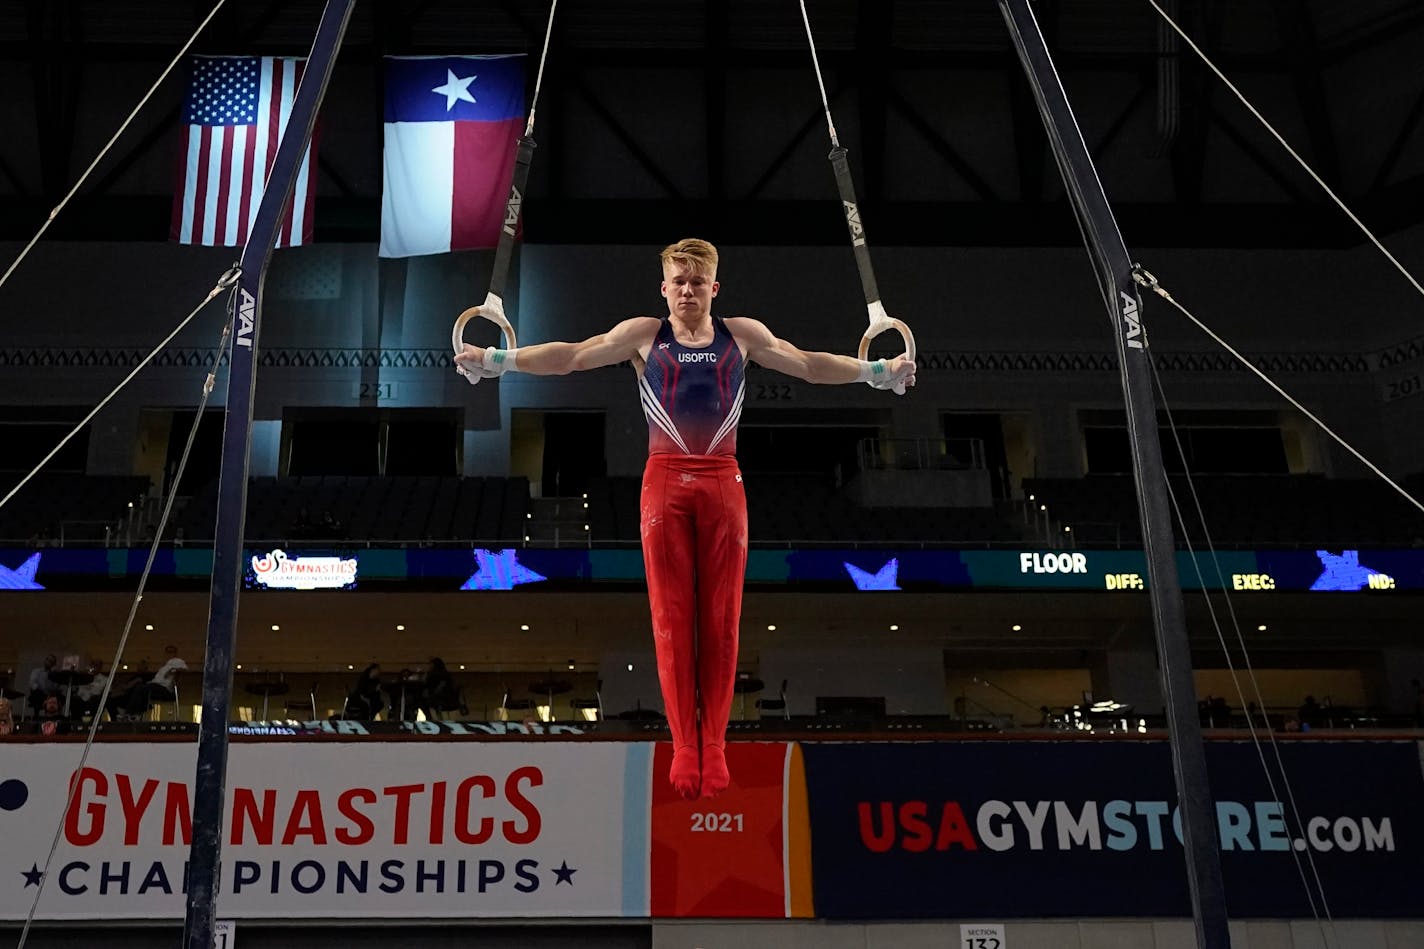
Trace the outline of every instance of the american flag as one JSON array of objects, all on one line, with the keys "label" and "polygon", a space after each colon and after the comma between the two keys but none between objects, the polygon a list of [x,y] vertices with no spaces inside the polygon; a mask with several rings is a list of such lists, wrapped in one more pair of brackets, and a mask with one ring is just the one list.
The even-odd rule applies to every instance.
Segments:
[{"label": "american flag", "polygon": [[[302,59],[273,57],[193,57],[191,77],[184,109],[185,132],[171,225],[171,239],[184,243],[217,246],[244,246],[290,112],[305,63]],[[301,163],[290,204],[282,219],[276,246],[294,246],[312,242],[314,183],[311,167],[315,137]]]}]

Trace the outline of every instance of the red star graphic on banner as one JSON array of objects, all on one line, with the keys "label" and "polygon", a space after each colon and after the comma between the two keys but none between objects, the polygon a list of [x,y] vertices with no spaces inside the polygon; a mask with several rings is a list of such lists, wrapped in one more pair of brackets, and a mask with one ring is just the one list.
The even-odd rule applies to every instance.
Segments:
[{"label": "red star graphic on banner", "polygon": [[660,743],[654,757],[654,787],[652,799],[651,908],[654,917],[781,917],[785,916],[783,779],[788,746],[784,743],[728,743],[727,758],[733,782],[726,792],[710,800],[684,801],[665,780],[671,760],[671,746]]}]

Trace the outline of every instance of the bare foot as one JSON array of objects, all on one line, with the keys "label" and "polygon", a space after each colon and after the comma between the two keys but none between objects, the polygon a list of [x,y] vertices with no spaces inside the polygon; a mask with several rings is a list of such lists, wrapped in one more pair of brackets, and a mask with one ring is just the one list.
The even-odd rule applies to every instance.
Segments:
[{"label": "bare foot", "polygon": [[688,745],[675,749],[669,773],[669,780],[677,792],[685,799],[692,800],[698,798],[700,789],[698,751],[695,746]]}]

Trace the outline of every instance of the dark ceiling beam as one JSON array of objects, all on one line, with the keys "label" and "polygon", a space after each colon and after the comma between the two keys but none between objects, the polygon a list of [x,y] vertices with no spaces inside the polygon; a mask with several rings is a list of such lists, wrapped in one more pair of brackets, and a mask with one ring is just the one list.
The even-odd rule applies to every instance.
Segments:
[{"label": "dark ceiling beam", "polygon": [[1046,132],[1042,125],[1030,87],[1025,76],[1017,68],[1009,73],[1010,106],[1017,187],[1017,193],[1010,199],[1028,205],[1039,205],[1044,199],[1044,167],[1047,154]]},{"label": "dark ceiling beam", "polygon": [[[226,3],[213,13],[217,0],[194,0],[191,5],[190,19],[194,30],[212,14],[203,34],[199,36],[193,47],[194,53],[235,52],[226,47],[227,39],[242,30],[242,4]],[[155,51],[155,57],[171,57],[172,50],[160,48]],[[102,43],[96,44],[100,49],[107,45]]]},{"label": "dark ceiling beam", "polygon": [[[1216,86],[1214,78],[1210,77],[1197,57],[1179,52],[1176,76],[1179,107],[1174,138],[1167,145],[1175,198],[1183,203],[1196,204],[1202,202],[1208,137]],[[1179,14],[1177,18],[1189,35],[1194,35],[1210,56],[1216,47],[1217,30],[1212,28],[1221,19],[1209,16],[1212,0],[1179,0]]]},{"label": "dark ceiling beam", "polygon": [[[1180,129],[1181,107],[1181,40],[1168,21],[1167,17],[1160,17],[1157,24],[1156,96],[1157,100],[1156,121],[1158,144],[1153,157],[1159,157],[1168,153],[1174,144]],[[1160,0],[1164,10],[1173,21],[1179,18],[1179,0]]]},{"label": "dark ceiling beam", "polygon": [[317,168],[337,189],[341,198],[353,198],[358,197],[357,190],[329,158],[329,153],[317,149]]},{"label": "dark ceiling beam", "polygon": [[1273,0],[1278,27],[1293,61],[1292,71],[1294,88],[1314,155],[1316,170],[1334,190],[1342,190],[1342,168],[1337,139],[1330,122],[1330,114],[1322,73],[1323,67],[1315,27],[1311,17],[1309,4],[1301,4],[1295,0]]},{"label": "dark ceiling beam", "polygon": [[[710,55],[704,47],[684,48],[574,45],[564,53],[568,62],[577,66],[673,68],[704,68]],[[997,70],[1017,61],[1007,43],[1003,49],[949,50],[891,48],[891,59],[896,71],[945,70]],[[308,51],[306,45],[274,42],[260,35],[282,7],[267,7],[246,29],[223,31],[208,27],[203,52],[258,55],[303,55]],[[176,51],[172,44],[88,38],[82,45],[86,61],[92,63],[143,63],[162,67]],[[1155,51],[1145,49],[1138,51],[1055,51],[1055,60],[1062,69],[1137,72],[1155,62]],[[757,49],[731,47],[724,52],[724,65],[728,68],[786,69],[805,72],[805,48]],[[470,53],[509,53],[530,51],[524,40],[498,43],[472,36],[454,36],[438,42],[410,42],[407,55],[452,55]],[[1278,74],[1289,69],[1289,59],[1280,53],[1240,55],[1217,52],[1213,58],[1230,74]],[[342,44],[341,63],[352,63],[385,55],[383,39],[354,39]],[[823,70],[856,73],[859,63],[855,49],[819,50]],[[0,61],[29,63],[33,50],[28,40],[0,40]],[[538,24],[538,38],[542,42],[543,22]]]},{"label": "dark ceiling beam", "polygon": [[1214,127],[1221,131],[1225,138],[1280,187],[1284,194],[1293,201],[1305,204],[1313,203],[1295,180],[1283,170],[1280,163],[1269,158],[1222,114],[1212,114],[1211,122]]},{"label": "dark ceiling beam", "polygon": [[[773,158],[744,196],[748,199],[757,198],[774,177],[784,166],[808,135],[818,128],[824,128],[825,120],[824,110],[818,102],[807,117]],[[838,85],[828,88],[827,96],[834,112],[834,105],[842,91],[842,87]]]},{"label": "dark ceiling beam", "polygon": [[413,4],[408,2],[402,5],[407,7],[407,18],[412,25],[416,24],[433,6],[437,5],[438,0],[419,0],[421,1]]},{"label": "dark ceiling beam", "polygon": [[543,31],[540,24],[536,24],[531,18],[525,16],[515,3],[510,0],[497,0],[496,7],[515,25],[524,33],[528,42],[540,42],[540,48],[542,48]]},{"label": "dark ceiling beam", "polygon": [[1406,147],[1414,138],[1419,129],[1421,120],[1424,116],[1424,88],[1421,88],[1399,129],[1394,139],[1389,146],[1369,187],[1369,192],[1377,192],[1385,187],[1394,171]]},{"label": "dark ceiling beam", "polygon": [[162,119],[145,133],[143,137],[130,147],[116,160],[111,163],[104,173],[88,190],[96,194],[106,194],[132,166],[152,148],[170,134],[178,123],[181,108],[171,108]]},{"label": "dark ceiling beam", "polygon": [[74,4],[27,0],[24,9],[30,47],[29,62],[33,85],[42,193],[55,200],[60,197],[72,186],[71,169],[77,125],[78,98],[85,61],[80,40],[80,23]]},{"label": "dark ceiling beam", "polygon": [[917,108],[906,100],[897,90],[891,89],[888,98],[890,106],[907,122],[976,194],[986,201],[995,202],[1003,200],[973,166],[944,136],[936,127],[925,118]]},{"label": "dark ceiling beam", "polygon": [[[284,0],[270,0],[250,22],[242,23],[241,16],[245,6],[238,4],[227,4],[217,15],[195,44],[195,52],[216,55],[288,55],[305,54],[309,48],[272,50],[262,49],[262,35],[283,10]],[[195,26],[207,15],[202,2],[195,7]],[[154,59],[171,57],[173,51],[162,46]]]},{"label": "dark ceiling beam", "polygon": [[413,47],[414,16],[404,3],[379,3],[373,6],[375,21],[375,48],[376,54],[373,58],[379,68],[382,59],[387,56],[398,55],[410,55]]},{"label": "dark ceiling beam", "polygon": [[556,199],[566,197],[566,168],[575,147],[567,133],[566,112],[570,104],[570,78],[574,75],[568,64],[566,54],[568,41],[567,16],[555,16],[549,42],[550,46],[534,135],[541,142],[540,151],[536,154],[531,172],[543,168],[548,196]]},{"label": "dark ceiling beam", "polygon": [[728,141],[727,102],[727,77],[726,56],[729,45],[730,26],[728,4],[714,0],[709,0],[704,7],[704,44],[709,54],[708,64],[704,72],[704,126],[706,142],[706,196],[714,202],[727,197],[726,181],[727,153],[734,146]]},{"label": "dark ceiling beam", "polygon": [[574,86],[590,111],[601,120],[614,136],[662,189],[668,198],[680,201],[684,198],[679,188],[638,140],[630,133],[613,113],[594,94],[585,82]]},{"label": "dark ceiling beam", "polygon": [[1321,57],[1321,67],[1333,65],[1387,43],[1409,38],[1412,33],[1424,30],[1424,7],[1410,1],[1377,17],[1347,38],[1328,44],[1322,44]]},{"label": "dark ceiling beam", "polygon": [[1099,139],[1091,148],[1094,163],[1100,162],[1107,151],[1115,142],[1135,112],[1140,108],[1150,89],[1149,83],[1143,79]]},{"label": "dark ceiling beam", "polygon": [[[1424,220],[1424,172],[1391,184],[1369,195],[1357,212],[1377,233],[1387,233],[1416,225]],[[1351,230],[1359,243],[1365,240],[1351,224]]]},{"label": "dark ceiling beam", "polygon": [[[1018,200],[1029,205],[1040,205],[1045,199],[1048,145],[1047,134],[1031,89],[1018,59],[1006,62],[1018,186]],[[1061,74],[1065,67],[1057,49],[1059,0],[1046,0],[1038,6],[1037,17],[1041,32]]]},{"label": "dark ceiling beam", "polygon": [[856,51],[861,64],[854,74],[859,88],[859,162],[864,194],[859,197],[872,206],[884,199],[887,158],[886,140],[888,103],[892,72],[891,45],[895,0],[860,0],[856,38]]},{"label": "dark ceiling beam", "polygon": [[[525,208],[525,233],[528,244],[643,244],[665,240],[668,233],[706,233],[712,240],[785,246],[843,246],[845,235],[842,213],[835,200],[705,200],[556,199],[531,197]],[[1359,232],[1332,206],[1279,203],[1185,206],[1175,204],[1122,202],[1113,205],[1122,227],[1141,246],[1308,248],[1348,248],[1360,244]],[[1036,206],[985,202],[886,201],[878,209],[875,230],[877,246],[1012,246],[1077,247],[1082,241],[1069,206],[1061,201]],[[127,197],[81,195],[48,233],[55,240],[165,241],[171,224],[171,195]],[[326,195],[316,199],[316,242],[375,242],[379,237],[380,197],[349,199]],[[25,240],[33,235],[33,227],[51,208],[40,198],[0,197],[0,240]],[[1413,198],[1411,207],[1371,205],[1371,213],[1390,226],[1424,207],[1423,176],[1387,190],[1385,197],[1397,202]],[[716,229],[717,221],[762,221],[756,231]]]},{"label": "dark ceiling beam", "polygon": [[5,159],[4,155],[0,155],[0,172],[9,183],[12,189],[18,194],[22,196],[30,196],[30,190],[11,166]]}]

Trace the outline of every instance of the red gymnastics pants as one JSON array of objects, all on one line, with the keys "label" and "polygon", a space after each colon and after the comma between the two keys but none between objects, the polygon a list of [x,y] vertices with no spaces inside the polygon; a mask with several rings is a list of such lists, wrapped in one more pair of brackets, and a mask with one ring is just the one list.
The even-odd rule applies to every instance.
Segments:
[{"label": "red gymnastics pants", "polygon": [[720,762],[732,702],[737,660],[739,626],[747,552],[747,513],[742,479],[734,456],[696,456],[659,453],[650,456],[645,469],[641,499],[641,533],[659,675],[675,755],[695,749],[712,747]]}]

